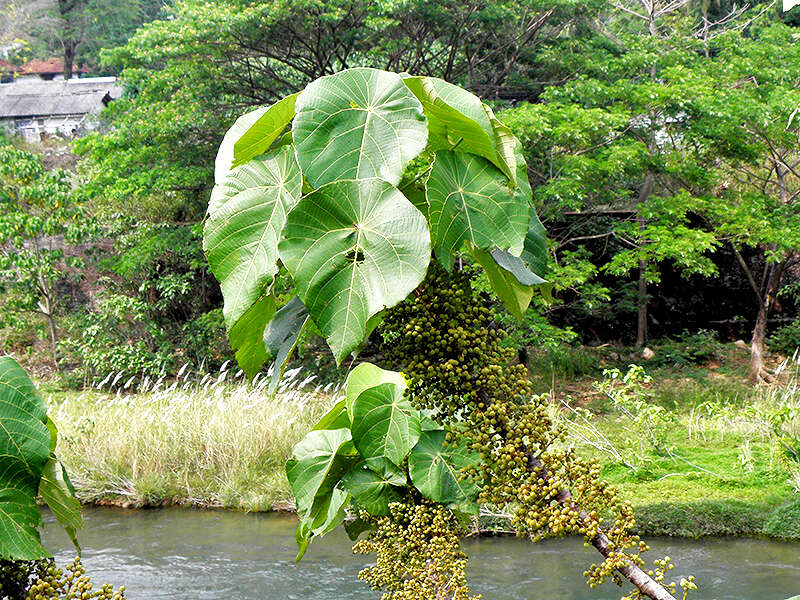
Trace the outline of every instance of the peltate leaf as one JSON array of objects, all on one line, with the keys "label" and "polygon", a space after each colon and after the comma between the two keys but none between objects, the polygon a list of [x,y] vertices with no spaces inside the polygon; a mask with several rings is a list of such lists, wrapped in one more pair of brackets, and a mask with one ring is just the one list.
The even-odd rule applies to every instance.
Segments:
[{"label": "peltate leaf", "polygon": [[[528,216],[528,227],[523,246],[523,251],[519,255],[531,271],[541,277],[547,272],[548,250],[545,230],[533,206],[530,206]],[[517,168],[517,183],[516,196],[518,200],[530,203],[532,199],[532,192],[527,173],[527,167],[521,143],[514,139],[514,152]]]},{"label": "peltate leaf", "polygon": [[[510,162],[506,153],[498,154],[498,142],[492,120],[497,121],[491,112],[486,110],[478,97],[460,87],[434,77],[405,77],[404,82],[421,102],[429,125],[429,145],[432,150],[453,149],[482,156],[497,166],[512,181],[516,180],[515,163],[512,154]],[[504,138],[501,142],[506,143]]]},{"label": "peltate leaf", "polygon": [[531,270],[539,274],[545,274],[547,269],[548,251],[545,229],[533,208],[530,208],[529,227],[525,238],[523,250],[520,257]]},{"label": "peltate leaf", "polygon": [[367,389],[383,384],[394,384],[400,389],[405,390],[407,386],[402,373],[383,369],[369,362],[364,362],[357,365],[348,375],[345,385],[345,396],[348,413],[351,421],[353,417],[353,404],[360,394]]},{"label": "peltate leaf", "polygon": [[371,387],[361,392],[352,405],[352,424],[351,428],[354,444],[365,459],[383,457],[399,465],[420,437],[421,429],[421,415],[403,395],[406,386],[400,387],[392,383],[384,383],[375,387]]},{"label": "peltate leaf", "polygon": [[400,180],[406,165],[425,148],[428,130],[421,104],[403,83],[400,75],[370,68],[355,68],[317,79],[308,85],[298,98],[296,105],[297,113],[291,126],[298,159],[304,175],[311,187],[316,188],[330,182],[345,179],[363,179],[377,177],[396,185]]},{"label": "peltate leaf", "polygon": [[317,430],[309,432],[293,449],[293,458],[287,462],[287,476],[296,500],[298,514],[302,516],[310,510],[316,497],[331,492],[348,468],[352,463],[351,457],[355,454],[351,439],[351,435],[349,429],[338,429],[334,430]]},{"label": "peltate leaf", "polygon": [[220,145],[215,163],[215,183],[222,184],[233,167],[243,164],[252,158],[267,151],[273,143],[281,134],[294,116],[295,102],[298,94],[293,94],[268,107],[262,107],[247,113],[238,118],[231,128],[226,133]]},{"label": "peltate leaf", "polygon": [[49,458],[51,434],[47,426],[46,408],[24,370],[11,357],[0,357],[0,558],[14,560],[31,560],[49,556],[40,543],[37,528],[41,521],[41,516],[35,501],[44,468]]},{"label": "peltate leaf", "polygon": [[222,186],[232,192],[223,205],[209,214],[204,230],[204,245],[211,270],[220,282],[224,299],[223,311],[228,330],[267,292],[277,271],[277,245],[289,211],[294,207],[301,194],[302,178],[290,146],[255,159],[232,171]]},{"label": "peltate leaf", "polygon": [[309,432],[293,449],[293,456],[287,463],[286,470],[288,479],[296,500],[297,511],[300,522],[296,536],[300,551],[296,560],[302,558],[309,541],[315,536],[324,534],[337,526],[344,517],[344,505],[348,498],[346,493],[337,487],[342,477],[358,460],[349,430],[344,428],[333,430],[317,430]]},{"label": "peltate leaf", "polygon": [[422,280],[426,271],[430,253],[430,239],[424,216],[393,186],[379,179],[336,181],[303,197],[289,215],[279,247],[281,259],[295,281],[298,293],[319,330],[326,337],[338,364],[361,343],[367,332],[369,319],[385,308],[400,303]]},{"label": "peltate leaf", "polygon": [[295,114],[295,102],[299,93],[295,93],[282,99],[269,107],[264,107],[257,110],[258,116],[254,123],[235,141],[233,149],[233,167],[240,166],[255,157],[267,151],[290,123]]},{"label": "peltate leaf", "polygon": [[307,310],[299,298],[295,297],[279,310],[266,326],[263,341],[267,356],[267,360],[273,360],[273,370],[268,393],[274,393],[278,385],[290,355],[295,347],[300,336],[308,321],[309,317]]},{"label": "peltate leaf", "polygon": [[271,294],[262,294],[250,308],[233,324],[228,333],[231,346],[236,351],[235,355],[237,362],[248,378],[252,379],[269,358],[264,344],[264,335],[265,329],[275,313],[276,309],[274,299]]},{"label": "peltate leaf", "polygon": [[465,512],[474,512],[477,507],[475,500],[479,490],[475,484],[465,478],[460,470],[475,465],[479,460],[479,456],[469,453],[463,448],[446,445],[446,431],[427,431],[422,433],[419,440],[412,450],[409,459],[409,472],[413,483],[424,496],[434,501]]},{"label": "peltate leaf", "polygon": [[80,550],[76,534],[77,530],[83,527],[84,522],[80,503],[75,497],[73,492],[70,488],[64,467],[55,457],[51,456],[45,466],[39,486],[39,493],[42,499],[46,503],[77,549]]},{"label": "peltate leaf", "polygon": [[509,186],[507,178],[488,161],[480,157],[464,153],[443,150],[436,153],[436,158],[427,183],[427,195],[432,242],[438,259],[448,270],[452,269],[456,253],[468,242],[481,249],[490,249],[498,247],[519,256],[528,226],[529,204],[521,199]]},{"label": "peltate leaf", "polygon": [[348,494],[339,487],[335,487],[329,492],[318,496],[310,510],[300,516],[300,522],[296,534],[296,538],[298,545],[298,553],[295,560],[300,561],[304,555],[311,540],[315,537],[320,537],[334,529],[343,522],[345,514],[345,506],[350,498]]},{"label": "peltate leaf", "polygon": [[354,466],[343,478],[343,486],[353,497],[357,503],[371,515],[376,516],[383,516],[388,514],[388,504],[400,500],[400,495],[395,488],[406,484],[406,478],[401,469],[385,458],[380,458],[362,462]]},{"label": "peltate leaf", "polygon": [[[516,147],[521,145],[509,127],[508,127],[498,120],[489,106],[483,104],[482,106],[491,124],[498,158],[495,162],[516,186],[517,185],[520,172]],[[524,175],[525,180],[527,183],[527,166]]]}]

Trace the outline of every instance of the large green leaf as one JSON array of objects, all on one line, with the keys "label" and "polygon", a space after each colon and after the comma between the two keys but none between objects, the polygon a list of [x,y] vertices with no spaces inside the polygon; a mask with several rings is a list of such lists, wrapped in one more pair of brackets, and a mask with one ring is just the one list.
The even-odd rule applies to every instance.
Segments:
[{"label": "large green leaf", "polygon": [[522,259],[495,248],[490,252],[477,248],[470,244],[468,247],[471,255],[481,266],[486,274],[492,289],[510,313],[520,321],[524,320],[524,315],[538,286],[548,286],[547,282],[528,269]]},{"label": "large green leaf", "polygon": [[268,289],[277,271],[277,247],[287,214],[299,200],[302,186],[302,177],[290,147],[283,147],[274,152],[252,160],[245,165],[233,170],[222,186],[233,191],[226,202],[210,213],[204,229],[204,245],[211,270],[220,282],[224,299],[223,313],[229,331]]},{"label": "large green leaf", "polygon": [[[548,250],[545,230],[532,204],[528,213],[528,227],[523,246],[523,250],[520,256],[530,270],[542,277],[547,272]],[[518,140],[514,139],[514,146],[513,146],[517,169],[517,187],[515,195],[519,201],[532,203],[532,192],[527,173],[527,164],[525,160],[522,145]]]},{"label": "large green leaf", "polygon": [[334,430],[317,430],[309,432],[293,449],[293,457],[287,463],[287,476],[296,500],[298,514],[302,515],[310,510],[316,497],[331,492],[351,463],[350,458],[354,453],[350,430],[342,428]]},{"label": "large green leaf", "polygon": [[382,516],[388,514],[388,504],[400,500],[400,495],[395,488],[406,485],[406,478],[401,469],[387,459],[381,457],[361,462],[353,467],[343,478],[343,486],[353,497],[357,503],[373,516]]},{"label": "large green leaf", "polygon": [[536,273],[541,274],[547,273],[548,249],[546,235],[546,231],[534,209],[530,208],[529,227],[525,238],[523,250],[520,257],[530,269]]},{"label": "large green leaf", "polygon": [[76,499],[73,492],[70,488],[64,466],[52,455],[45,466],[39,486],[39,493],[43,500],[48,506],[75,546],[80,550],[76,535],[77,530],[83,527],[83,519],[80,502]]},{"label": "large green leaf", "polygon": [[296,500],[297,511],[300,522],[296,536],[299,548],[298,561],[303,556],[310,540],[317,535],[322,535],[337,526],[343,518],[347,494],[337,487],[342,477],[357,460],[357,455],[353,446],[349,429],[342,429],[332,430],[315,430],[308,433],[293,449],[293,456],[287,463],[286,470],[288,479]]},{"label": "large green leaf", "polygon": [[295,102],[299,93],[295,93],[282,99],[271,106],[261,108],[256,111],[258,115],[254,123],[235,141],[233,149],[233,167],[240,166],[255,157],[267,151],[273,143],[282,133],[295,115]]},{"label": "large green leaf", "polygon": [[500,171],[485,159],[469,154],[444,150],[436,153],[435,161],[427,182],[427,195],[432,242],[438,259],[448,270],[452,268],[456,254],[468,242],[481,249],[490,249],[497,247],[517,255],[521,253],[528,226],[529,204],[510,189],[508,180]]},{"label": "large green leaf", "polygon": [[222,184],[233,167],[243,164],[252,158],[267,151],[272,144],[285,129],[295,114],[295,103],[298,93],[289,96],[270,106],[258,108],[241,116],[226,133],[220,145],[215,163],[215,183]]},{"label": "large green leaf", "polygon": [[[516,186],[520,175],[519,155],[516,151],[518,145],[521,149],[521,144],[514,135],[511,129],[497,119],[489,106],[483,104],[483,107],[491,124],[498,158],[496,163]],[[523,176],[527,185],[527,169],[526,165]]]},{"label": "large green leaf", "polygon": [[429,125],[429,145],[432,150],[449,149],[472,153],[484,157],[504,172],[513,182],[516,178],[515,165],[512,154],[510,163],[505,153],[499,154],[495,132],[490,115],[478,97],[460,87],[434,77],[405,77],[404,82],[421,102]]},{"label": "large green leaf", "polygon": [[361,393],[367,389],[383,384],[394,384],[400,389],[405,390],[407,386],[402,373],[383,369],[369,362],[364,362],[357,365],[349,374],[345,383],[345,398],[348,412],[351,422],[353,417],[353,405]]},{"label": "large green leaf", "polygon": [[425,148],[427,140],[427,126],[421,104],[403,83],[402,78],[396,74],[369,68],[354,68],[318,79],[308,85],[298,98],[296,105],[297,113],[292,126],[293,137],[299,162],[306,180],[314,188],[342,179],[363,179],[377,177],[396,185],[400,180],[406,165]]},{"label": "large green leaf", "polygon": [[47,425],[46,407],[23,369],[11,357],[0,357],[0,559],[31,560],[49,556],[40,543],[37,528],[41,521],[41,516],[35,501],[44,468],[49,458],[51,435]]},{"label": "large green leaf", "polygon": [[296,535],[298,550],[296,561],[301,560],[305,553],[311,540],[315,537],[320,537],[331,531],[344,521],[345,513],[345,506],[350,498],[349,494],[337,486],[329,492],[318,496],[315,500],[313,505],[309,511],[301,515]]},{"label": "large green leaf", "polygon": [[474,512],[477,507],[474,502],[479,491],[476,485],[464,477],[461,470],[474,465],[479,461],[479,456],[469,453],[463,448],[446,444],[446,431],[424,431],[411,452],[409,459],[409,473],[414,484],[425,497],[465,512]]},{"label": "large green leaf", "polygon": [[400,464],[420,437],[421,429],[421,417],[419,413],[403,395],[406,386],[400,387],[392,383],[385,383],[375,387],[371,387],[361,392],[352,405],[352,424],[351,429],[353,440],[362,457],[367,458],[385,457],[396,465]]},{"label": "large green leaf", "polygon": [[359,346],[367,332],[369,319],[385,308],[393,306],[403,300],[424,278],[430,254],[430,239],[424,216],[393,186],[379,179],[340,181],[328,184],[304,197],[289,215],[279,247],[281,259],[295,281],[298,293],[320,331],[326,338],[338,363]]},{"label": "large green leaf", "polygon": [[262,294],[244,314],[233,324],[228,333],[231,346],[236,352],[235,356],[238,364],[248,378],[252,379],[269,358],[264,343],[264,335],[265,329],[275,313],[276,308],[272,294]]},{"label": "large green leaf", "polygon": [[273,393],[277,388],[287,362],[298,341],[300,336],[308,321],[309,317],[307,310],[299,298],[294,297],[274,315],[266,327],[263,340],[268,360],[273,360],[273,370],[268,393]]}]

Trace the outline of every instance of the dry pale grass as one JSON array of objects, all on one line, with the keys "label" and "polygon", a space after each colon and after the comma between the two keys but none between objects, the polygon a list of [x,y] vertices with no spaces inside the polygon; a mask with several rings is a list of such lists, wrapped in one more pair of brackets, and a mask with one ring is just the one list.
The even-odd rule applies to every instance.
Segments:
[{"label": "dry pale grass", "polygon": [[249,510],[266,510],[291,506],[291,495],[283,468],[293,446],[335,401],[336,389],[332,386],[313,386],[313,378],[304,379],[298,371],[287,373],[277,394],[271,397],[266,391],[264,378],[249,384],[236,377],[234,382],[227,381],[231,373],[224,370],[215,377],[205,376],[199,382],[185,374],[171,384],[144,382],[134,394],[90,392],[50,398],[50,413],[59,430],[60,438],[57,452],[68,468],[80,499],[92,502],[110,502],[134,505],[157,505],[172,502],[212,507],[231,507]]}]

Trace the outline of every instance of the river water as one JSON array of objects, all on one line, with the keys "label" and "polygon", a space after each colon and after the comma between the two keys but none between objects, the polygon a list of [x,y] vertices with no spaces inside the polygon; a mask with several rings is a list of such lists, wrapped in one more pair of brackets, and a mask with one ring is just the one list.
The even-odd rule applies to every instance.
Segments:
[{"label": "river water", "polygon": [[[295,565],[294,519],[290,516],[182,509],[128,510],[109,508],[85,508],[86,527],[79,533],[84,563],[95,584],[126,585],[129,600],[377,600],[381,596],[355,579],[359,570],[369,563],[369,557],[351,555],[351,545],[341,529],[313,543],[302,562]],[[599,557],[594,549],[584,548],[581,539],[552,540],[533,544],[512,537],[467,539],[464,547],[470,558],[468,574],[472,593],[482,593],[485,600],[618,600],[621,594],[612,583],[591,591],[583,581],[582,571]],[[800,545],[759,539],[711,538],[699,540],[655,539],[649,540],[651,560],[667,554],[676,562],[673,579],[694,573],[701,591],[689,597],[695,600],[782,600],[800,593]],[[64,533],[50,519],[46,520],[43,541],[62,564],[76,555]]]}]

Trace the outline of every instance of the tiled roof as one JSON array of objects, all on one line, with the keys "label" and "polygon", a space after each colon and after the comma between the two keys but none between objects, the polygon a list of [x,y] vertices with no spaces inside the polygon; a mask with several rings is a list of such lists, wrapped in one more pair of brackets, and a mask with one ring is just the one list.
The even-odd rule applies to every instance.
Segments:
[{"label": "tiled roof", "polygon": [[20,68],[4,60],[0,59],[0,72],[19,72]]},{"label": "tiled roof", "polygon": [[[20,72],[24,74],[36,74],[40,75],[55,74],[59,74],[63,72],[63,58],[54,57],[44,60],[34,59],[25,64],[20,68]],[[79,67],[76,64],[73,68],[73,72],[78,73],[88,73],[89,69],[87,65]]]}]

